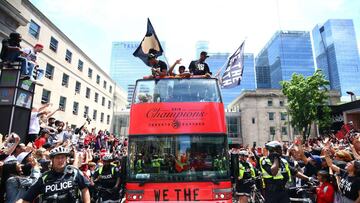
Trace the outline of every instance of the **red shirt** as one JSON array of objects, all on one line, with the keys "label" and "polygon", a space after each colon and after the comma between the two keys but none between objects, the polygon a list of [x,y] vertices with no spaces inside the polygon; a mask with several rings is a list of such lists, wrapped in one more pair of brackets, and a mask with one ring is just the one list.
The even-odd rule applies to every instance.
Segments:
[{"label": "red shirt", "polygon": [[331,184],[327,182],[326,182],[322,184],[317,188],[317,203],[333,203],[334,199],[334,186]]},{"label": "red shirt", "polygon": [[47,139],[44,137],[42,137],[38,138],[37,140],[35,140],[34,144],[38,150],[40,148],[46,143]]}]

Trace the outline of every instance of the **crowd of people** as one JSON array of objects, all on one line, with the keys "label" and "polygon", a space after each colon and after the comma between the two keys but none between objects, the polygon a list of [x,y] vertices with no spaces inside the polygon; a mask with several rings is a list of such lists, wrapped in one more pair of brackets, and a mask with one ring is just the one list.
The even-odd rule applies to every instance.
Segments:
[{"label": "crowd of people", "polygon": [[[19,135],[12,133],[8,135],[0,135],[0,171],[1,175],[0,196],[0,202],[81,202],[89,202],[98,200],[120,202],[123,197],[126,179],[127,139],[117,137],[105,130],[87,129],[92,120],[88,117],[81,127],[73,129],[66,122],[56,119],[55,115],[61,108],[49,112],[50,104],[46,104],[38,108],[32,108],[28,133],[22,143]],[[297,138],[294,143],[283,143],[276,141],[271,141],[261,148],[244,146],[240,146],[230,150],[231,159],[230,163],[231,175],[234,186],[234,197],[241,203],[248,203],[255,183],[265,203],[288,203],[293,195],[291,191],[295,189],[297,198],[311,197],[319,203],[360,203],[360,134],[353,130],[341,138],[331,135],[305,141]],[[41,69],[36,65],[37,54],[42,51],[43,45],[37,44],[31,49],[22,49],[20,45],[21,35],[17,33],[11,33],[8,39],[4,40],[1,53],[2,66],[12,66],[6,62],[19,61],[21,69],[21,79],[25,80],[29,79],[38,84],[35,80],[41,78]],[[174,67],[182,62],[180,58],[168,69],[166,63],[157,59],[155,54],[149,52],[148,58],[152,73],[147,78],[160,78],[169,76],[182,77],[196,76],[208,78],[212,74],[205,61],[208,56],[206,52],[201,52],[199,59],[191,62],[188,68],[189,72],[185,71],[185,66],[180,66],[177,74],[173,73]],[[160,169],[158,158],[154,156],[151,167]],[[141,159],[137,159],[136,163],[137,171],[143,170]],[[308,187],[305,193],[298,194],[299,188]],[[34,78],[33,70],[37,70]],[[310,189],[314,189],[312,197]]]},{"label": "crowd of people", "polygon": [[[298,139],[292,144],[273,141],[266,144],[264,148],[251,147],[247,147],[234,148],[230,150],[231,158],[232,179],[235,186],[235,196],[240,203],[248,202],[251,192],[251,180],[263,180],[256,183],[264,198],[264,201],[269,203],[290,202],[291,197],[301,199],[305,202],[306,198],[310,199],[314,202],[323,203],[345,203],[360,202],[360,134],[355,131],[351,131],[341,140],[334,136],[327,136],[315,139],[310,139],[305,142]],[[304,189],[307,185],[308,189]]]},{"label": "crowd of people", "polygon": [[20,136],[15,133],[0,137],[1,145],[0,157],[1,173],[0,202],[51,202],[56,200],[58,202],[76,202],[82,199],[85,203],[97,199],[119,201],[123,193],[125,170],[125,162],[127,155],[127,138],[117,138],[112,134],[105,130],[88,129],[87,126],[92,122],[88,117],[81,127],[75,129],[71,129],[67,122],[58,120],[54,117],[59,109],[53,111],[49,111],[50,104],[46,104],[37,109],[32,109],[29,134],[26,137],[26,141],[21,142]]}]

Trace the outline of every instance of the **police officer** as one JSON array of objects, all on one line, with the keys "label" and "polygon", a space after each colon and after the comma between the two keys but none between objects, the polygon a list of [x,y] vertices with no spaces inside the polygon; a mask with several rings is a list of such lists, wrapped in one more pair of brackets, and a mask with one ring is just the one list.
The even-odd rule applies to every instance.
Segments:
[{"label": "police officer", "polygon": [[137,154],[137,159],[135,165],[135,169],[136,173],[144,173],[144,162],[143,157],[141,153]]},{"label": "police officer", "polygon": [[248,162],[248,152],[243,150],[239,152],[239,175],[236,182],[236,195],[239,196],[239,203],[246,203],[248,202],[248,198],[250,195],[252,183],[253,184],[255,183],[248,180],[255,178],[255,171],[251,163]]},{"label": "police officer", "polygon": [[151,166],[154,174],[155,173],[160,173],[161,165],[162,164],[164,160],[161,158],[159,158],[157,154],[154,154],[151,161]]},{"label": "police officer", "polygon": [[262,174],[263,181],[265,186],[265,203],[286,203],[290,202],[289,196],[285,186],[287,182],[291,182],[291,176],[295,175],[300,178],[308,181],[312,180],[295,169],[289,166],[288,162],[282,157],[282,145],[277,141],[271,141],[265,145],[268,152],[268,156],[260,157],[260,166]]},{"label": "police officer", "polygon": [[111,154],[107,154],[103,156],[102,160],[104,165],[100,167],[95,171],[94,176],[94,180],[95,186],[99,191],[99,197],[101,197],[103,202],[104,201],[110,200],[113,201],[120,201],[120,185],[121,181],[120,177],[120,173],[119,169],[115,166],[110,163],[114,160]]},{"label": "police officer", "polygon": [[61,146],[55,148],[50,151],[50,158],[52,162],[52,169],[42,175],[34,185],[32,185],[22,199],[18,200],[17,203],[28,202],[32,202],[39,196],[41,202],[49,203],[50,202],[80,202],[80,193],[81,191],[82,202],[90,203],[90,196],[88,188],[90,184],[88,180],[84,177],[80,170],[74,167],[69,165],[67,167],[67,156],[69,156],[69,150]]}]

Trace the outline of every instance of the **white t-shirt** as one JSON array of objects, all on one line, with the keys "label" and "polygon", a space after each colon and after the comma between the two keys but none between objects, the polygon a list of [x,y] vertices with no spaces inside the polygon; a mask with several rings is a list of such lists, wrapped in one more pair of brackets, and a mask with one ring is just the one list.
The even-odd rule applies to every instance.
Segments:
[{"label": "white t-shirt", "polygon": [[31,115],[29,125],[29,134],[39,134],[40,130],[40,124],[38,114],[38,112],[31,112]]},{"label": "white t-shirt", "polygon": [[33,48],[25,48],[22,50],[25,54],[26,52],[26,59],[30,60],[31,61],[36,62],[37,58],[37,54],[35,53]]}]

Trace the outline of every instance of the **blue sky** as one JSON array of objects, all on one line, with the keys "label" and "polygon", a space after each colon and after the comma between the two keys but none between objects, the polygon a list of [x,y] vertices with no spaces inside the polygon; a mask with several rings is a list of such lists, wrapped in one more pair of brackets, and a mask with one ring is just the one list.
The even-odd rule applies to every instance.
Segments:
[{"label": "blue sky", "polygon": [[146,31],[147,16],[151,20],[159,39],[166,42],[166,56],[171,64],[178,58],[183,58],[183,62],[186,66],[194,57],[196,40],[205,40],[210,42],[209,46],[210,52],[234,52],[243,40],[246,39],[245,51],[257,54],[269,40],[276,30],[302,30],[311,31],[316,24],[322,24],[328,19],[353,19],[359,48],[360,46],[360,0],[354,0],[225,0],[221,1],[205,0],[183,0],[179,1],[169,0],[134,0],[130,1],[122,0],[29,0],[41,11],[103,69],[108,73],[110,64],[111,45],[112,41],[139,41],[143,38]]}]

